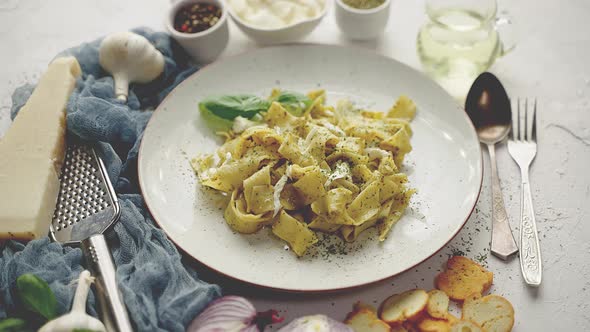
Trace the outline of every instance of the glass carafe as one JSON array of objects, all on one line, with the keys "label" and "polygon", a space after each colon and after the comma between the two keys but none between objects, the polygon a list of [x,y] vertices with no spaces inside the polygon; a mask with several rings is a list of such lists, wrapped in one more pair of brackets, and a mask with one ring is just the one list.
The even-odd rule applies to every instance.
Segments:
[{"label": "glass carafe", "polygon": [[503,43],[500,37],[500,30],[507,30],[502,35],[511,35],[511,21],[508,17],[496,18],[497,5],[495,0],[426,0],[426,10],[429,20],[420,29],[417,40],[417,51],[425,71],[452,95],[459,99],[465,98],[469,88],[477,76],[488,69],[494,62],[498,58],[514,47],[514,42],[508,40]]}]

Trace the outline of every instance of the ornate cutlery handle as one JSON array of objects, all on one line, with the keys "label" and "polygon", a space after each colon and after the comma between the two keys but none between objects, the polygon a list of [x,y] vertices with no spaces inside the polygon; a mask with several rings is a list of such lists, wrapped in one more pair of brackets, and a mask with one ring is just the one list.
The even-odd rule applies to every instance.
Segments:
[{"label": "ornate cutlery handle", "polygon": [[520,236],[520,260],[522,272],[525,280],[528,285],[537,286],[541,285],[542,275],[542,264],[540,248],[531,194],[528,180],[523,180],[521,187],[521,213]]},{"label": "ornate cutlery handle", "polygon": [[490,159],[492,178],[492,239],[491,250],[494,255],[505,260],[518,251],[517,245],[509,225],[508,218],[505,207],[502,194],[497,170],[495,154],[495,149],[493,145],[488,145]]}]

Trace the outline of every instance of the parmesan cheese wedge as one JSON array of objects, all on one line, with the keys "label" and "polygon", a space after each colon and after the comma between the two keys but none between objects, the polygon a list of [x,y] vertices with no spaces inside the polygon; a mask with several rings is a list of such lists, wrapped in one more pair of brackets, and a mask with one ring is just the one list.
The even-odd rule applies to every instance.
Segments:
[{"label": "parmesan cheese wedge", "polygon": [[65,154],[66,106],[69,98],[81,73],[81,69],[76,59],[72,57],[57,58],[51,63],[31,96],[19,113],[0,142],[0,240],[10,239],[29,240],[39,238],[47,235],[55,206],[60,186],[59,175]]}]

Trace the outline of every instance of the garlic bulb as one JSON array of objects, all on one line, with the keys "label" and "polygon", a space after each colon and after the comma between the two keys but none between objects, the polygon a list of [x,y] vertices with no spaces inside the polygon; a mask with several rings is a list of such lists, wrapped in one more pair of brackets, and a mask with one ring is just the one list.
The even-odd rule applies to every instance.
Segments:
[{"label": "garlic bulb", "polygon": [[301,317],[292,321],[287,325],[278,330],[278,332],[313,332],[317,331],[334,332],[355,332],[352,328],[340,322],[334,320],[324,315],[313,315]]},{"label": "garlic bulb", "polygon": [[78,285],[75,293],[71,312],[50,321],[41,327],[37,332],[69,332],[77,330],[88,330],[96,332],[105,332],[106,329],[102,322],[86,313],[86,307],[87,297],[90,286],[94,279],[87,270],[81,272],[78,281]]},{"label": "garlic bulb", "polygon": [[128,87],[131,82],[143,83],[147,83],[155,79],[163,72],[164,66],[164,57],[146,38],[138,34],[126,31],[112,34],[108,36],[102,41],[99,51],[99,61],[101,66],[107,71],[113,75],[115,86],[115,94],[117,98],[123,101],[127,101],[128,91]]}]

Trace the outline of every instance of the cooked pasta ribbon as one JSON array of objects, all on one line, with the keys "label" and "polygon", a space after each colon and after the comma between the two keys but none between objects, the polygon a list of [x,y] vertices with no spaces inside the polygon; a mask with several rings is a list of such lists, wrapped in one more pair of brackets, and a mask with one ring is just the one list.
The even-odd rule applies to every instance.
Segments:
[{"label": "cooked pasta ribbon", "polygon": [[408,205],[414,190],[407,187],[408,177],[400,171],[404,158],[412,149],[410,142],[412,134],[410,122],[416,115],[416,105],[407,96],[401,96],[387,113],[357,108],[348,100],[339,101],[335,107],[326,105],[326,93],[322,90],[311,91],[306,96],[298,94],[297,98],[308,98],[296,114],[276,101],[282,91],[274,89],[269,99],[271,107],[254,121],[241,121],[238,129],[222,133],[227,140],[215,153],[194,158],[191,162],[201,185],[226,193],[231,198],[223,216],[231,228],[240,233],[254,233],[266,226],[272,226],[272,232],[287,243],[298,256],[304,255],[310,247],[319,241],[316,232],[337,233],[346,241],[355,241],[363,231],[372,227],[376,228],[380,241],[384,241],[395,223],[399,221]]},{"label": "cooked pasta ribbon", "polygon": [[318,242],[318,238],[314,232],[310,230],[307,224],[296,219],[284,211],[281,211],[278,221],[273,224],[272,228],[272,232],[280,238],[288,243],[294,252],[299,256],[303,256],[309,247]]}]

